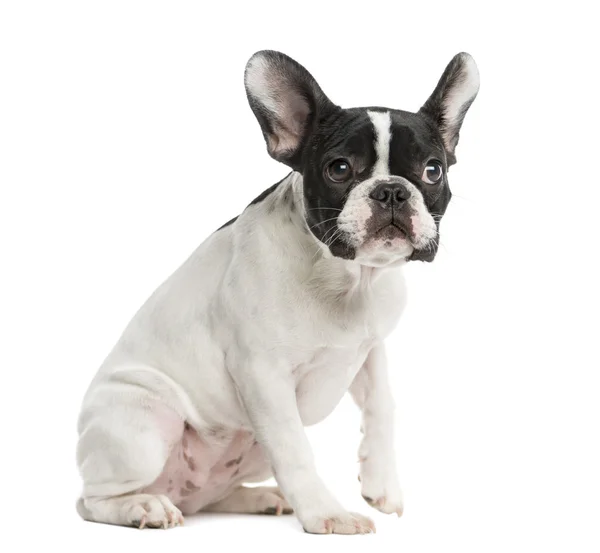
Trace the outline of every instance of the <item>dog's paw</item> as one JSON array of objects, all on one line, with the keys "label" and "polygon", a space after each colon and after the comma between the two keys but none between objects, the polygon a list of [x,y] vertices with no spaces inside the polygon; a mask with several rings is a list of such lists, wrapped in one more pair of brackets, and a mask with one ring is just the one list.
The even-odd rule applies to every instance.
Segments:
[{"label": "dog's paw", "polygon": [[303,522],[304,532],[316,534],[360,534],[375,533],[375,524],[367,517],[358,513],[344,512],[339,514],[331,516],[314,516]]},{"label": "dog's paw", "polygon": [[180,510],[172,504],[170,500],[164,495],[137,495],[130,498],[132,499],[124,503],[121,509],[130,525],[139,527],[140,529],[147,528],[172,528],[178,525],[182,526],[184,522],[183,516]]},{"label": "dog's paw", "polygon": [[395,476],[385,479],[378,476],[367,477],[364,474],[358,477],[362,486],[361,493],[366,502],[372,507],[384,513],[389,514],[395,513],[399,518],[403,513],[403,494]]},{"label": "dog's paw", "polygon": [[398,517],[402,516],[403,512],[403,504],[402,500],[392,500],[385,496],[381,496],[375,499],[370,497],[363,494],[363,497],[368,504],[372,507],[386,514],[391,514],[396,513]]},{"label": "dog's paw", "polygon": [[278,488],[266,487],[253,488],[259,491],[256,495],[256,512],[260,514],[275,515],[290,514],[294,511],[292,508],[282,495]]}]

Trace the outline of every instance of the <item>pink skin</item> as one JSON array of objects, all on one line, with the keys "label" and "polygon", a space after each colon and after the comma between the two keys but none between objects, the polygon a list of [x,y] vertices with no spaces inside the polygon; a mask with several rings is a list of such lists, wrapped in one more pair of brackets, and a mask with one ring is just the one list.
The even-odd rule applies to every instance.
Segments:
[{"label": "pink skin", "polygon": [[206,430],[201,435],[187,423],[172,412],[167,416],[159,418],[159,428],[166,434],[171,436],[181,434],[181,438],[175,443],[160,475],[153,483],[140,491],[141,493],[160,494],[166,495],[184,514],[191,514],[225,497],[243,482],[264,480],[270,476],[270,470],[261,448],[250,432],[234,431],[225,428]]},{"label": "pink skin", "polygon": [[411,219],[412,231],[412,235],[415,236],[420,236],[422,231],[421,226],[421,220],[419,216],[417,215],[413,215],[409,218]]}]

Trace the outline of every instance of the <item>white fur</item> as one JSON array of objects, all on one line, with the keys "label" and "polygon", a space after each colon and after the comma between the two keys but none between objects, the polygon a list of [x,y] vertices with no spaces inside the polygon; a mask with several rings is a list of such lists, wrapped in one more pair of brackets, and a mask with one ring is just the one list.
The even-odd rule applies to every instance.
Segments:
[{"label": "white fur", "polygon": [[281,103],[276,101],[273,92],[273,84],[269,76],[269,72],[270,66],[266,59],[260,55],[256,55],[250,60],[246,69],[245,81],[249,91],[252,95],[255,98],[269,110],[279,115],[282,107]]},{"label": "white fur", "polygon": [[375,131],[376,137],[375,144],[375,148],[377,156],[377,160],[374,166],[372,175],[385,175],[389,174],[389,164],[391,133],[391,118],[388,111],[383,112],[367,111],[368,115],[372,121]]},{"label": "white fur", "polygon": [[[331,412],[354,381],[353,393],[364,410],[364,448],[368,456],[361,469],[363,491],[383,512],[401,512],[402,504],[394,466],[391,403],[387,387],[383,340],[395,326],[406,301],[401,268],[374,270],[359,263],[324,255],[314,236],[306,231],[302,208],[302,177],[295,172],[262,202],[249,206],[233,224],[211,235],[170,278],[163,283],[141,308],[99,370],[86,395],[79,420],[78,464],[84,483],[79,512],[87,519],[118,524],[136,524],[143,515],[157,526],[181,516],[178,510],[161,496],[156,501],[136,492],[157,478],[173,444],[163,430],[168,429],[168,420],[161,414],[174,410],[201,434],[216,426],[252,432],[267,454],[266,476],[272,467],[283,494],[308,532],[368,532],[373,524],[361,515],[348,513],[332,495],[317,474],[303,426],[321,421]],[[289,192],[296,206],[289,211]],[[221,504],[231,508],[232,500]]]}]

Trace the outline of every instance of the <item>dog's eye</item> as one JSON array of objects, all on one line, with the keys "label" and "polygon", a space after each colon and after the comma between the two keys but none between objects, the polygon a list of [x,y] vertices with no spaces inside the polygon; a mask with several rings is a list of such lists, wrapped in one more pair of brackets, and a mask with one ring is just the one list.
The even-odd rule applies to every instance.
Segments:
[{"label": "dog's eye", "polygon": [[429,184],[437,184],[440,180],[443,174],[443,169],[441,163],[437,161],[431,160],[427,165],[422,176],[423,181]]},{"label": "dog's eye", "polygon": [[334,161],[328,166],[326,171],[329,179],[337,183],[341,183],[349,180],[352,176],[352,169],[350,165],[345,159],[339,159]]}]

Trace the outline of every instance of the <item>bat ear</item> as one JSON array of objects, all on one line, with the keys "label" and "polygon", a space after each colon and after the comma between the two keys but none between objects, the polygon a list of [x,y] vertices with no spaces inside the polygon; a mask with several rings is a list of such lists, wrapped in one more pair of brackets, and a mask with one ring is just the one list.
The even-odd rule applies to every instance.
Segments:
[{"label": "bat ear", "polygon": [[477,95],[479,88],[479,74],[477,66],[473,58],[468,53],[459,53],[450,61],[432,94],[419,112],[433,120],[436,124],[441,134],[450,164],[456,162],[455,149],[458,142],[460,129],[466,113]]},{"label": "bat ear", "polygon": [[288,165],[297,171],[300,167],[302,150],[315,126],[315,122],[328,110],[336,108],[323,92],[316,81],[306,69],[291,58],[279,52],[266,50],[255,53],[248,61],[245,72],[245,86],[249,103],[261,127],[269,154],[275,159]]}]

